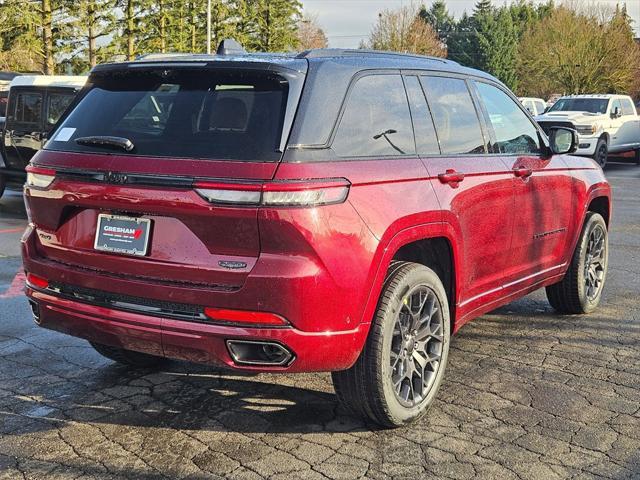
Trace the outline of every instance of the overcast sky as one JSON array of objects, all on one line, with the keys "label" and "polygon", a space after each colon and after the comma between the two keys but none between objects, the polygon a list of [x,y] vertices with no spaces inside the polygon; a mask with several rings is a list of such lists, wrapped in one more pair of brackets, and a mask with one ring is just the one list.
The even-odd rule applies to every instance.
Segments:
[{"label": "overcast sky", "polygon": [[[362,40],[367,38],[372,26],[375,22],[380,11],[389,8],[396,8],[402,5],[408,5],[412,3],[410,0],[302,0],[305,13],[317,16],[318,20],[328,37],[330,46],[342,48],[356,48]],[[458,18],[465,10],[471,11],[476,0],[447,0],[447,4],[451,13]],[[630,0],[626,2],[629,15],[633,18],[636,35],[640,37],[640,0]],[[597,0],[592,3],[615,7],[616,3],[625,3],[618,0]],[[420,0],[412,2],[418,6],[424,2]],[[494,0],[494,4],[499,5],[504,3],[498,0]],[[423,0],[428,5],[432,2]]]}]

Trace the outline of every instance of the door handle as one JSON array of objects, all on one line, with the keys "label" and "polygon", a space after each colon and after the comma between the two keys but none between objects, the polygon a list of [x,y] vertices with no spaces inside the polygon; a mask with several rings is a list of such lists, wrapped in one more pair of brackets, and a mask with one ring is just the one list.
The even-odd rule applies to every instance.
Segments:
[{"label": "door handle", "polygon": [[525,167],[514,167],[513,172],[516,177],[525,179],[531,176],[533,172],[532,173],[532,169]]},{"label": "door handle", "polygon": [[440,182],[444,184],[448,184],[454,188],[457,188],[458,184],[464,180],[465,174],[461,172],[458,172],[453,169],[447,169],[445,173],[438,174],[438,178]]}]

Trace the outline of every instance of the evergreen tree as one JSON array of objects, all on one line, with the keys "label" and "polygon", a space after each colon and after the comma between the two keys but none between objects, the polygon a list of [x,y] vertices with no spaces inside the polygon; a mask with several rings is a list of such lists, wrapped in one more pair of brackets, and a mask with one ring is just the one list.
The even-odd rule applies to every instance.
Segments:
[{"label": "evergreen tree", "polygon": [[496,10],[492,10],[478,15],[475,20],[476,24],[476,39],[479,53],[478,58],[479,67],[497,77],[511,89],[515,89],[517,85],[516,63],[517,59],[518,37],[510,14],[506,6]]},{"label": "evergreen tree", "polygon": [[301,14],[302,6],[299,0],[254,0],[249,3],[250,17],[253,21],[248,47],[253,50],[260,51],[285,51],[293,49],[297,46],[296,26]]},{"label": "evergreen tree", "polygon": [[473,18],[464,12],[462,16],[449,36],[447,40],[447,49],[449,58],[463,65],[472,67],[479,68],[478,60],[480,55],[476,35],[475,24]]},{"label": "evergreen tree", "polygon": [[446,44],[449,37],[455,28],[455,20],[448,10],[444,0],[435,0],[428,10],[424,4],[420,9],[419,15],[424,21],[430,25],[437,34],[441,41]]},{"label": "evergreen tree", "polygon": [[6,0],[0,4],[0,70],[33,71],[42,71],[42,37],[39,32],[40,16],[38,4],[25,0]]},{"label": "evergreen tree", "polygon": [[[98,62],[99,52],[106,50],[98,45],[99,40],[113,33],[114,15],[112,0],[85,0],[77,2],[69,2],[66,13],[69,15],[68,32],[70,40],[68,48],[72,51],[72,55],[81,59],[81,64],[85,63],[88,68],[94,67]],[[101,61],[106,60],[102,57]]]}]

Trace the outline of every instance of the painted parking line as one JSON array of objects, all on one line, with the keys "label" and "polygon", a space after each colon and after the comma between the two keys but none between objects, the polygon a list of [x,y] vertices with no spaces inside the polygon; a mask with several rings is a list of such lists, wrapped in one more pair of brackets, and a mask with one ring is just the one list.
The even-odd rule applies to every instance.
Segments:
[{"label": "painted parking line", "polygon": [[20,233],[24,231],[26,227],[16,227],[18,228],[0,229],[0,234],[7,233]]},{"label": "painted parking line", "polygon": [[26,277],[24,271],[20,270],[16,275],[13,280],[11,284],[4,293],[0,294],[0,299],[12,298],[20,296],[23,294],[25,285]]}]

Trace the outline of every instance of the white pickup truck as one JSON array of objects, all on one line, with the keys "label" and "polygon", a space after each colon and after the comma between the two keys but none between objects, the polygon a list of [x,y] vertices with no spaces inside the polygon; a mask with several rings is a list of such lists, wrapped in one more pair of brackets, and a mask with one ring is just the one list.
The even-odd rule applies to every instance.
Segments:
[{"label": "white pickup truck", "polygon": [[640,118],[630,96],[609,94],[605,95],[580,95],[562,96],[545,114],[534,117],[545,131],[554,126],[563,126],[573,128],[579,133],[579,147],[575,154],[591,157],[603,167],[606,165],[608,155],[625,152],[635,151],[635,161],[640,166]]}]

